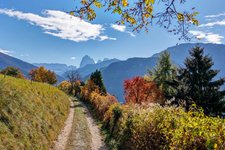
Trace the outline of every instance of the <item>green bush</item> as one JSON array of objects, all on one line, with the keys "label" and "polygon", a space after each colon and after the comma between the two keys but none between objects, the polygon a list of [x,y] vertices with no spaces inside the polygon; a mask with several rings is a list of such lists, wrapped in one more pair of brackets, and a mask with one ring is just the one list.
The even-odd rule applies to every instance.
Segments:
[{"label": "green bush", "polygon": [[37,149],[39,150],[44,149],[48,149],[52,146],[53,142],[57,137],[61,130],[64,125],[64,122],[69,112],[69,108],[70,104],[68,96],[61,91],[54,87],[46,84],[31,82],[27,80],[14,78],[10,77],[4,78],[0,74],[0,150],[7,149]]}]

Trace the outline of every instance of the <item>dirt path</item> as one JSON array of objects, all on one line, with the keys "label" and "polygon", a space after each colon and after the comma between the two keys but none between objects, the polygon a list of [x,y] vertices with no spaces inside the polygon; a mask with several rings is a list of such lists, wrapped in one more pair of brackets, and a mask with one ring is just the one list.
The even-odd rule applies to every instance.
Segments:
[{"label": "dirt path", "polygon": [[87,121],[86,116],[86,109],[81,105],[79,101],[75,100],[74,103],[74,116],[72,130],[69,136],[65,150],[91,150],[91,135]]},{"label": "dirt path", "polygon": [[70,112],[68,117],[65,123],[65,126],[58,138],[55,142],[54,148],[50,150],[107,150],[107,148],[101,136],[99,128],[93,118],[92,118],[90,113],[84,104],[75,99],[71,104]]},{"label": "dirt path", "polygon": [[90,130],[92,136],[91,149],[94,150],[106,150],[108,149],[105,144],[103,139],[100,133],[100,130],[98,126],[92,117],[90,113],[87,108],[86,108],[84,104],[82,104],[85,109],[86,109],[87,115],[87,120],[88,126]]},{"label": "dirt path", "polygon": [[67,120],[65,121],[65,125],[63,129],[57,139],[54,143],[54,147],[50,150],[61,150],[65,149],[68,139],[72,129],[74,114],[74,104],[71,100],[70,109],[70,110]]}]

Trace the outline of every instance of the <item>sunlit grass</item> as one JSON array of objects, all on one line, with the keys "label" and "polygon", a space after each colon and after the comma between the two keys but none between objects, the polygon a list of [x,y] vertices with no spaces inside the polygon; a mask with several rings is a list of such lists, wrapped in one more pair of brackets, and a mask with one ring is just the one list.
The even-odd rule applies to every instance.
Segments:
[{"label": "sunlit grass", "polygon": [[47,84],[38,83],[34,82],[32,83],[27,80],[8,77],[4,78],[1,74],[0,76],[0,149],[47,149],[51,146],[54,139],[56,138],[64,124],[65,119],[66,119],[69,112],[69,107],[70,105],[69,98],[66,94],[54,87]]}]

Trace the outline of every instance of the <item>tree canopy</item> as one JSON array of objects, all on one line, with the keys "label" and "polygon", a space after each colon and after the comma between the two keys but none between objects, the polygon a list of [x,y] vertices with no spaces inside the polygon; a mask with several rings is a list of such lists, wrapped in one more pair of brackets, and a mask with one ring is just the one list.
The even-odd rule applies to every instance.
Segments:
[{"label": "tree canopy", "polygon": [[57,82],[57,78],[55,73],[52,71],[45,69],[42,65],[41,67],[34,69],[32,69],[29,73],[30,76],[32,81],[41,82],[47,83],[50,84],[55,84]]},{"label": "tree canopy", "polygon": [[124,81],[124,87],[125,103],[141,104],[152,103],[161,103],[162,101],[162,93],[157,87],[156,83],[153,81],[148,81],[146,80],[142,77],[134,77],[134,78],[127,80]]},{"label": "tree canopy", "polygon": [[176,76],[177,69],[176,66],[173,65],[171,61],[169,52],[165,51],[160,56],[156,66],[150,71],[149,72],[150,77],[155,81],[157,85],[163,92],[165,97],[168,99],[172,98],[172,95],[174,95],[174,89],[169,86],[168,82],[170,82],[174,80]]},{"label": "tree canopy", "polygon": [[25,77],[21,71],[17,68],[10,66],[8,67],[7,67],[4,69],[0,71],[0,73],[6,75],[14,77],[19,78],[25,79]]},{"label": "tree canopy", "polygon": [[186,0],[139,0],[101,0],[82,0],[77,2],[77,6],[74,10],[70,11],[71,15],[77,16],[83,19],[94,20],[96,17],[96,8],[103,8],[106,12],[110,12],[115,15],[120,17],[117,22],[119,25],[127,25],[133,28],[133,31],[139,31],[143,29],[148,31],[150,25],[157,24],[161,27],[165,28],[168,32],[172,32],[175,34],[180,34],[183,39],[189,39],[188,34],[188,29],[190,25],[198,25],[199,23],[196,17],[198,14],[194,7],[187,11],[187,10],[181,8],[179,9],[178,7],[185,4]]},{"label": "tree canopy", "polygon": [[91,74],[90,78],[91,82],[92,80],[94,84],[98,86],[99,90],[101,93],[101,94],[106,95],[107,93],[105,86],[103,82],[102,76],[100,71],[98,70],[97,70]]},{"label": "tree canopy", "polygon": [[185,100],[190,105],[192,101],[203,108],[206,114],[216,115],[220,115],[220,114],[223,110],[225,107],[225,103],[224,99],[225,95],[225,90],[221,90],[221,86],[225,83],[225,78],[223,78],[216,80],[215,78],[219,71],[220,70],[213,70],[212,67],[214,63],[213,64],[212,58],[206,55],[204,57],[204,53],[203,48],[198,47],[194,47],[190,52],[190,57],[188,57],[185,61],[185,67],[180,69],[179,68],[179,73],[175,82],[174,87],[176,88],[177,92],[176,98]]}]

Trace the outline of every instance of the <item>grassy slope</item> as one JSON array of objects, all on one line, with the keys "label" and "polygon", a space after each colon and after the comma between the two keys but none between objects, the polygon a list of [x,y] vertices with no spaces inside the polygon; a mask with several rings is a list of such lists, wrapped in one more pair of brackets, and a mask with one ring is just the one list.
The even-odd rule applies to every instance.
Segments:
[{"label": "grassy slope", "polygon": [[4,78],[0,74],[0,149],[48,149],[54,143],[52,143],[59,133],[64,124],[65,119],[66,119],[69,112],[69,108],[70,104],[68,96],[56,88],[46,84],[31,82],[25,80],[8,77]]},{"label": "grassy slope", "polygon": [[75,99],[74,102],[75,103],[74,108],[75,106],[74,113],[74,117],[72,131],[69,138],[66,148],[66,150],[91,150],[90,144],[91,142],[91,134],[89,130],[87,122],[85,109],[83,107],[77,99]]}]

